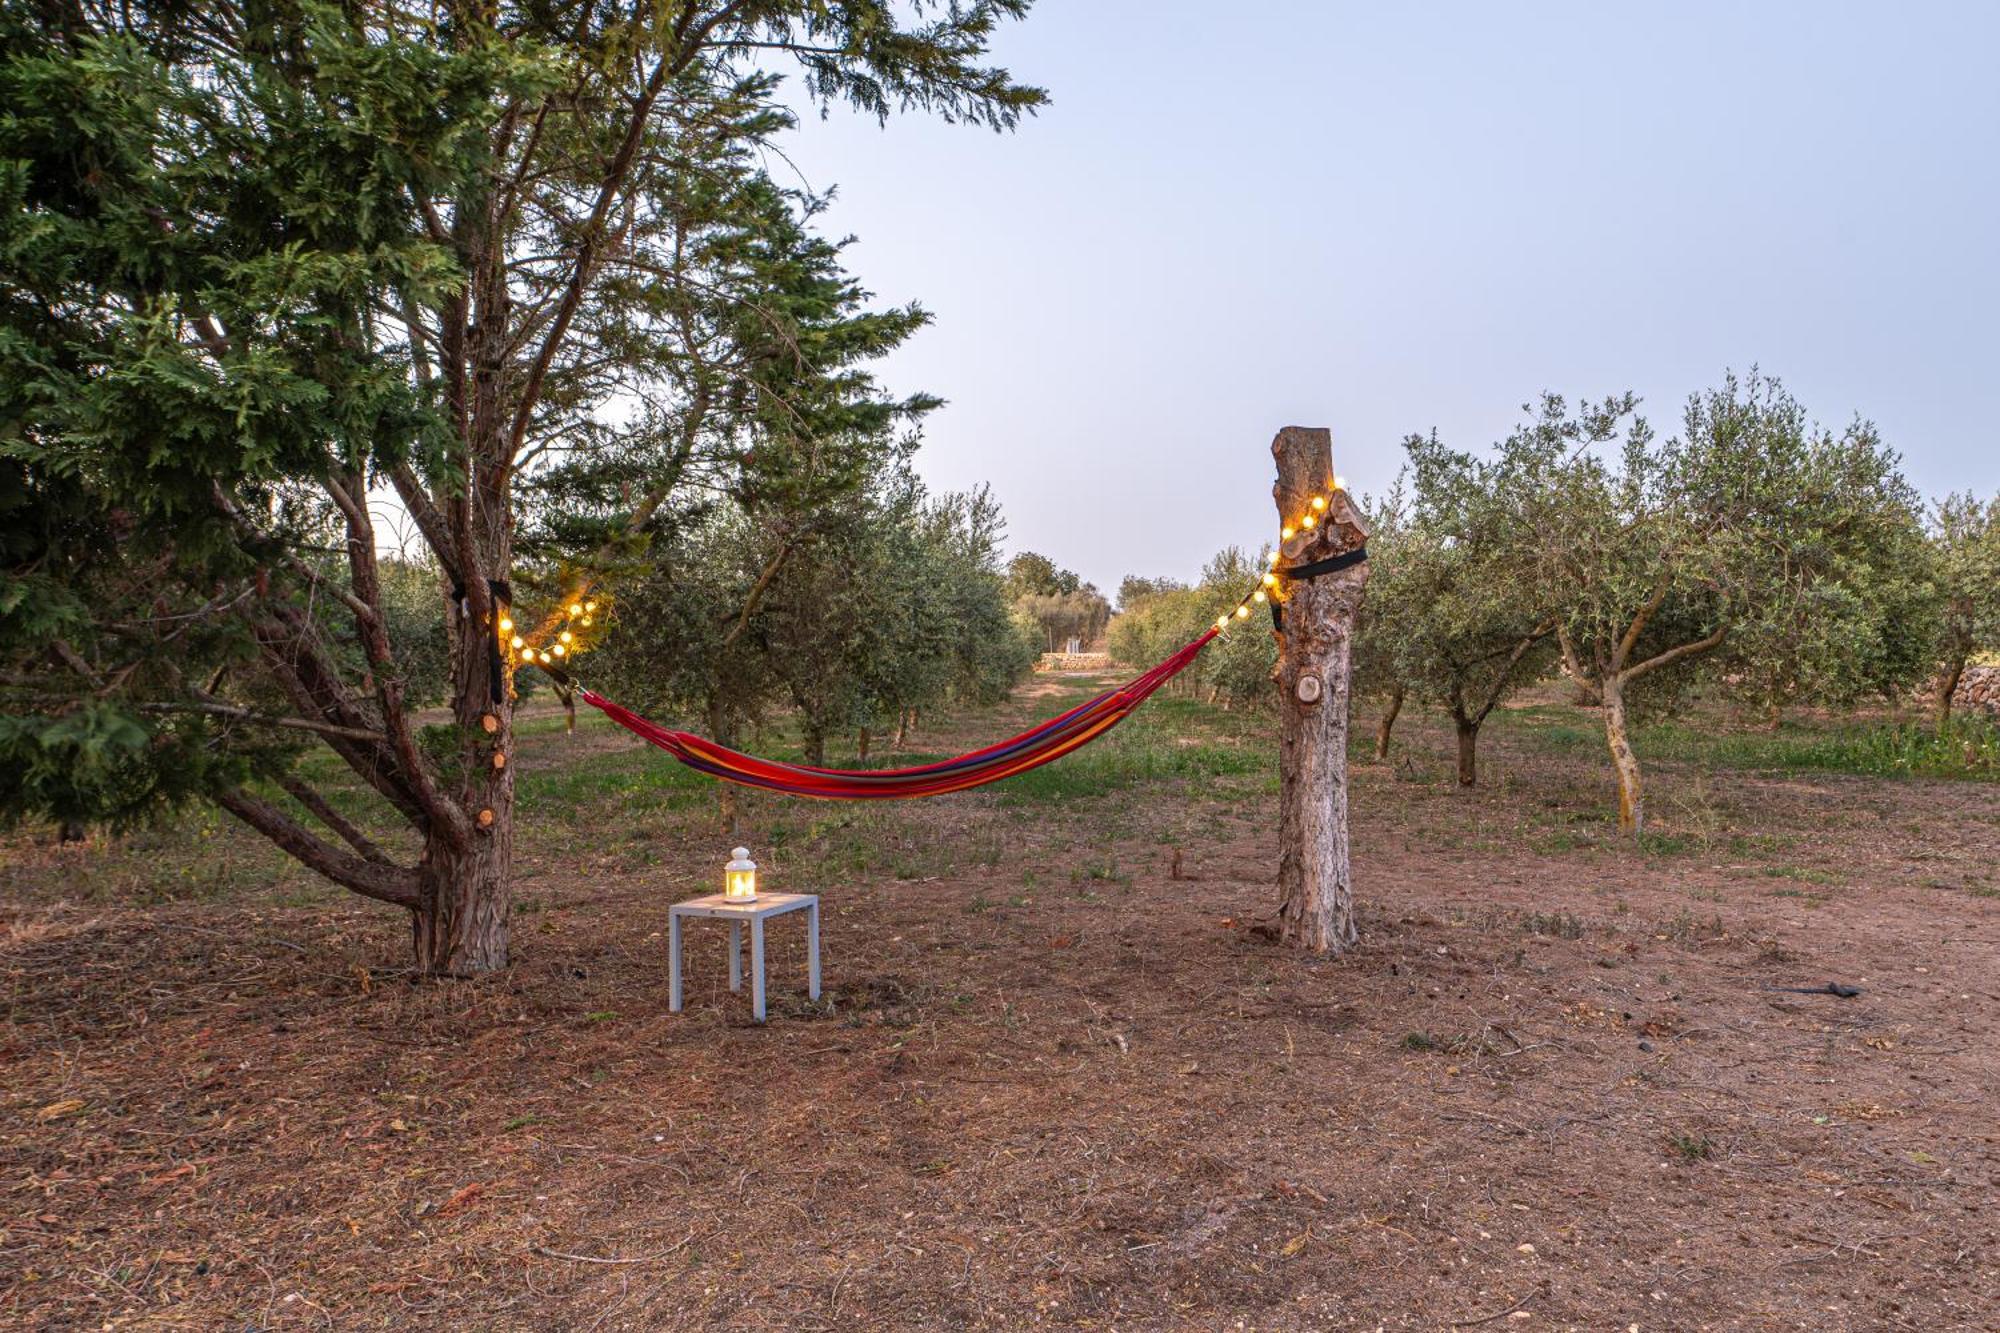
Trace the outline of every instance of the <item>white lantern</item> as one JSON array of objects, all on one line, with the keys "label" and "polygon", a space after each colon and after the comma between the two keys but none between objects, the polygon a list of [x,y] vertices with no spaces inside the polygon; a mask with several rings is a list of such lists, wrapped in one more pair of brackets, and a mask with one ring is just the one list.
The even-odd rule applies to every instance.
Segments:
[{"label": "white lantern", "polygon": [[740,846],[733,849],[732,858],[725,866],[724,883],[724,898],[731,902],[745,903],[754,901],[756,897],[756,863],[749,858],[749,849]]}]

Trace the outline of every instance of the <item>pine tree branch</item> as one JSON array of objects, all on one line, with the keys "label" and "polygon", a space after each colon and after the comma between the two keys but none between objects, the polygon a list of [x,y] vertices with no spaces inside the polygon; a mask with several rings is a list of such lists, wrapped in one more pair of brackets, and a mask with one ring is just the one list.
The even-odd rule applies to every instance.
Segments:
[{"label": "pine tree branch", "polygon": [[395,864],[382,849],[337,811],[316,791],[291,772],[278,778],[279,785],[322,823],[338,835],[366,860],[381,865]]},{"label": "pine tree branch", "polygon": [[245,707],[218,702],[190,700],[174,702],[144,702],[133,705],[138,712],[160,714],[189,713],[221,717],[280,728],[306,731],[325,736],[380,742],[380,732],[294,717],[261,713]]},{"label": "pine tree branch", "polygon": [[345,852],[319,838],[280,811],[238,787],[215,794],[217,803],[310,869],[363,896],[410,909],[418,907],[419,898],[416,871],[401,866],[382,864]]}]

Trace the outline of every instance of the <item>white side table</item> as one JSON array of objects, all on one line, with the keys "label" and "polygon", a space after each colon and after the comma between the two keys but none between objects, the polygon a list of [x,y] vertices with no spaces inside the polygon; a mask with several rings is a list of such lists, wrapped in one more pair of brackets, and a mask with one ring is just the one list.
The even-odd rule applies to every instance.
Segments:
[{"label": "white side table", "polygon": [[730,923],[730,989],[740,992],[742,984],[742,924],[749,922],[751,941],[752,1004],[754,1019],[760,1023],[766,1020],[766,997],[764,924],[767,919],[796,911],[806,912],[809,997],[816,1000],[821,993],[819,896],[812,894],[762,893],[748,903],[731,901],[721,894],[708,895],[674,904],[670,907],[669,936],[670,970],[670,1012],[683,1011],[682,952],[682,920],[701,917],[725,919]]}]

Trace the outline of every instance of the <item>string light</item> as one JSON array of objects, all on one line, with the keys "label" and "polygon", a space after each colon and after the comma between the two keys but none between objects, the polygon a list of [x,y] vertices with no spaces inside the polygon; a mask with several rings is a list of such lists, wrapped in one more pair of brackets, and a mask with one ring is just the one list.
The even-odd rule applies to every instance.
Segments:
[{"label": "string light", "polygon": [[567,650],[565,644],[559,643],[554,646],[552,650],[555,655],[559,657],[566,655]]},{"label": "string light", "polygon": [[561,644],[567,645],[574,641],[574,637],[571,631],[565,630],[560,633],[559,638]]},{"label": "string light", "polygon": [[580,617],[583,613],[583,607],[581,603],[571,603],[568,614],[572,617]]},{"label": "string light", "polygon": [[1261,604],[1267,600],[1267,594],[1262,588],[1258,588],[1253,594],[1254,601]]},{"label": "string light", "polygon": [[514,650],[519,651],[525,646],[524,641],[520,636],[516,635],[510,639],[510,647]]},{"label": "string light", "polygon": [[508,616],[504,615],[499,619],[498,626],[499,632],[504,634],[509,633],[514,629],[513,620]]},{"label": "string light", "polygon": [[1286,540],[1290,540],[1295,534],[1295,528],[1289,525],[1285,525],[1281,530],[1281,539]]},{"label": "string light", "polygon": [[1227,629],[1229,622],[1229,618],[1227,614],[1217,617],[1215,628],[1218,632]]},{"label": "string light", "polygon": [[1322,496],[1314,496],[1311,503],[1314,510],[1319,511],[1323,511],[1327,508],[1328,504],[1326,497]]},{"label": "string light", "polygon": [[586,600],[583,605],[584,610],[587,614],[596,612],[598,603],[594,600]]},{"label": "string light", "polygon": [[1267,587],[1275,587],[1279,581],[1277,575],[1273,572],[1266,571],[1262,579],[1263,584]]},{"label": "string light", "polygon": [[1344,477],[1336,476],[1333,483],[1336,492],[1344,492],[1347,488]]},{"label": "string light", "polygon": [[1240,619],[1249,617],[1250,611],[1248,604],[1239,604],[1235,611],[1236,617]]}]

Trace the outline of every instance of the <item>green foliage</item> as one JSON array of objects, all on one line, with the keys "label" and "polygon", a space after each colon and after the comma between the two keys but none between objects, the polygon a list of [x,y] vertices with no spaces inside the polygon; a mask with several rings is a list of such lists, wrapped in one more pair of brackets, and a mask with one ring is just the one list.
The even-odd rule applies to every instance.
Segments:
[{"label": "green foliage", "polygon": [[1479,726],[1512,689],[1545,673],[1553,662],[1560,607],[1534,575],[1531,547],[1520,539],[1510,492],[1518,483],[1505,457],[1491,462],[1445,448],[1433,437],[1411,436],[1404,444],[1410,458],[1407,494],[1399,481],[1370,539],[1371,573],[1360,632],[1362,670],[1448,711],[1461,737],[1461,782],[1473,781],[1472,748]]},{"label": "green foliage", "polygon": [[776,533],[741,512],[720,513],[653,550],[653,569],[621,590],[619,630],[587,665],[593,681],[646,709],[693,715],[725,740],[777,704],[795,709],[806,732],[808,757],[820,762],[830,737],[849,728],[889,729],[916,712],[949,700],[989,702],[1005,694],[1031,667],[1034,648],[1008,614],[996,558],[1002,525],[998,507],[986,491],[927,499],[912,475],[898,468],[857,496],[835,496],[822,511],[795,515]]},{"label": "green foliage", "polygon": [[[879,0],[497,9],[476,22],[376,5],[197,6],[141,4],[0,8],[0,672],[6,751],[5,816],[89,811],[117,819],[200,788],[231,795],[250,772],[276,777],[306,738],[321,736],[393,817],[468,850],[474,813],[508,817],[507,788],[486,750],[507,740],[506,698],[485,690],[497,616],[488,592],[512,584],[524,626],[538,617],[534,596],[647,566],[650,550],[739,517],[809,553],[822,535],[781,525],[864,491],[901,458],[895,439],[936,400],[887,396],[863,369],[926,321],[915,305],[876,309],[814,226],[821,200],[779,187],[764,171],[767,140],[791,123],[780,71],[802,69],[809,95],[882,115],[902,106],[1002,129],[1045,99],[982,60],[997,25],[1026,13],[1027,0],[906,7]],[[399,902],[418,879],[322,838],[312,864],[349,885]],[[382,560],[373,519],[392,491],[427,548],[417,561]],[[409,710],[448,699],[457,713],[456,747],[417,744]]]},{"label": "green foliage", "polygon": [[[1261,578],[1268,564],[1232,545],[1209,560],[1196,587],[1187,587],[1168,580],[1126,580],[1126,588],[1134,591],[1108,629],[1110,655],[1129,666],[1150,667],[1209,629],[1218,616],[1231,611]],[[1269,699],[1277,647],[1267,619],[1252,618],[1213,641],[1168,689],[1181,694],[1197,690],[1232,707]]]},{"label": "green foliage", "polygon": [[[118,829],[184,803],[215,775],[208,770],[217,763],[201,747],[201,728],[184,719],[149,728],[118,707],[93,703],[56,716],[0,716],[0,821],[11,824],[30,816],[69,826],[97,820]],[[239,780],[241,769],[233,766],[219,777]]]},{"label": "green foliage", "polygon": [[[1619,767],[1622,821],[1638,832],[1644,812],[1637,760],[1625,746],[1628,712],[1666,709],[1706,676],[1748,692],[1770,707],[1800,696],[1839,702],[1908,680],[1914,661],[1908,627],[1931,594],[1912,563],[1915,554],[1914,499],[1873,429],[1859,422],[1840,435],[1809,428],[1804,411],[1775,380],[1751,374],[1689,399],[1678,436],[1657,443],[1630,394],[1573,412],[1558,396],[1544,396],[1538,414],[1502,446],[1499,468],[1535,581],[1560,609],[1560,632],[1604,694],[1606,726]],[[1619,444],[1615,465],[1601,450]]]},{"label": "green foliage", "polygon": [[1098,590],[1073,571],[1056,566],[1049,558],[1034,552],[1021,552],[1008,561],[1005,588],[1016,618],[1036,630],[1042,651],[1059,652],[1072,637],[1088,646],[1101,636],[1111,615],[1111,606]]},{"label": "green foliage", "polygon": [[1967,663],[1978,654],[2000,650],[2000,494],[1981,504],[1970,492],[1950,494],[1936,504],[1929,532],[1930,570],[1938,596],[1938,614],[1932,636],[1930,667],[1938,674],[1940,723],[1948,713],[1949,692]]}]

